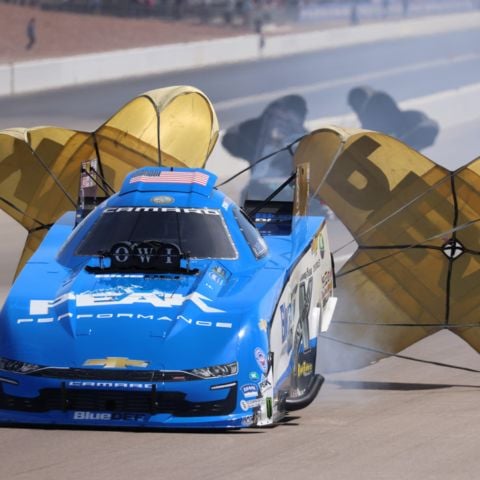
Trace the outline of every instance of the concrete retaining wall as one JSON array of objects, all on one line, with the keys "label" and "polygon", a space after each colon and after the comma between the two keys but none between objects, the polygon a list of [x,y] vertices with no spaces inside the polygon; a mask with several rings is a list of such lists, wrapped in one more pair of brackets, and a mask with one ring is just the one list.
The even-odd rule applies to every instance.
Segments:
[{"label": "concrete retaining wall", "polygon": [[14,75],[13,91],[0,90],[3,94],[14,93],[23,93],[31,91],[48,89],[127,77],[172,71],[234,61],[250,60],[257,48],[257,39],[255,35],[245,37],[237,37],[212,41],[196,42],[126,50],[35,61],[15,63],[11,68]]},{"label": "concrete retaining wall", "polygon": [[428,35],[449,31],[473,29],[480,27],[480,12],[432,17],[332,29],[322,31],[273,36],[267,36],[264,48],[260,51],[258,35],[249,35],[223,39],[117,51],[0,65],[0,95],[23,93],[142,75],[164,73],[178,70],[273,57],[278,57],[302,52],[334,48],[383,40]]},{"label": "concrete retaining wall", "polygon": [[11,65],[0,65],[0,94],[7,94],[11,93],[12,87],[12,70]]},{"label": "concrete retaining wall", "polygon": [[389,40],[412,37],[426,36],[451,31],[475,29],[480,27],[480,11],[459,14],[445,15],[387,22],[376,23],[331,29],[321,31],[301,33],[269,37],[263,53],[264,56],[275,56],[292,54],[301,52],[344,47],[346,46],[377,42],[383,40]]}]

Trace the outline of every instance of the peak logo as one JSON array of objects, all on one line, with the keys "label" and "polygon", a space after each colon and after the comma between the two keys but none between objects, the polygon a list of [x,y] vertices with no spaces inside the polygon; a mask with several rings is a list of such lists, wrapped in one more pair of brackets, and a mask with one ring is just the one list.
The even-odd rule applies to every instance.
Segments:
[{"label": "peak logo", "polygon": [[211,302],[211,299],[197,292],[193,292],[186,296],[180,294],[163,292],[158,290],[154,290],[150,292],[136,292],[129,288],[122,291],[113,290],[81,293],[76,295],[72,292],[67,293],[52,300],[30,300],[30,315],[48,315],[51,309],[58,307],[64,303],[70,301],[74,302],[76,308],[89,307],[118,306],[147,304],[159,308],[170,308],[180,306],[189,301],[196,305],[202,312],[209,313],[224,313],[224,311],[210,306],[205,302]]},{"label": "peak logo", "polygon": [[[157,290],[142,293],[134,291],[132,287],[81,293],[76,295],[72,292],[67,293],[52,300],[31,300],[29,312],[30,316],[16,319],[16,324],[50,324],[67,319],[127,319],[148,320],[172,322],[179,321],[187,324],[205,327],[232,328],[232,323],[228,322],[188,318],[182,315],[166,315],[161,311],[153,310],[147,307],[166,309],[181,306],[186,302],[190,302],[196,305],[199,310],[208,314],[225,313],[224,311],[210,306],[205,302],[212,302],[209,298],[197,292],[193,292],[186,296],[175,293],[168,293]],[[112,309],[117,306],[128,307],[120,311]],[[131,306],[136,308],[127,308]]]}]

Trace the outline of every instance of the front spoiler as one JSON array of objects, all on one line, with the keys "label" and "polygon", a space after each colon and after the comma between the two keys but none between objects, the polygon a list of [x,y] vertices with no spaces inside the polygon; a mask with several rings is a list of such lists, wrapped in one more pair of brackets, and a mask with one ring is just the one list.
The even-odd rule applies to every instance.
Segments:
[{"label": "front spoiler", "polygon": [[245,412],[215,417],[191,417],[185,418],[175,417],[169,414],[155,414],[107,412],[70,411],[66,412],[58,411],[51,411],[44,413],[29,413],[6,410],[0,410],[0,423],[4,426],[24,425],[37,426],[53,426],[107,428],[140,429],[235,429],[248,427],[254,425],[254,416]]},{"label": "front spoiler", "polygon": [[89,389],[65,389],[65,382],[61,382],[61,388],[40,388],[35,396],[22,396],[4,391],[0,383],[0,424],[13,424],[88,427],[103,427],[146,429],[151,428],[174,429],[223,429],[248,427],[257,423],[257,417],[254,412],[254,406],[247,405],[245,401],[237,402],[237,382],[233,382],[224,389],[226,396],[217,397],[221,391],[215,391],[217,398],[197,392],[196,396],[197,400],[187,400],[185,393],[153,389],[147,391],[136,391]]}]

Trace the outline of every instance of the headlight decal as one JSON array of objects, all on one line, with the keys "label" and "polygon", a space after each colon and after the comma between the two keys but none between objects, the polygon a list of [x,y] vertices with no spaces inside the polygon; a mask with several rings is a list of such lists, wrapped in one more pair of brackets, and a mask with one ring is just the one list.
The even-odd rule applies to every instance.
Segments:
[{"label": "headlight decal", "polygon": [[36,364],[3,358],[0,358],[0,370],[8,371],[23,374],[28,374],[46,367],[44,367]]},{"label": "headlight decal", "polygon": [[232,362],[232,363],[207,367],[193,369],[187,371],[187,372],[196,376],[203,379],[209,379],[218,378],[235,375],[238,373],[238,362]]}]

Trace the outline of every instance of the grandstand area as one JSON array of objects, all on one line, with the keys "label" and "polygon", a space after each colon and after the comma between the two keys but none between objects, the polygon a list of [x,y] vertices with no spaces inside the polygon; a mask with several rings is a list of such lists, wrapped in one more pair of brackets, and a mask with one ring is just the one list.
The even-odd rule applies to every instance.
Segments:
[{"label": "grandstand area", "polygon": [[[61,11],[47,10],[32,6],[24,6],[7,3],[0,3],[0,64],[11,62],[78,54],[191,41],[218,38],[244,34],[246,30],[242,25],[232,27],[221,23],[203,23],[195,18],[187,18],[180,20],[141,17],[131,18],[102,15],[91,15]],[[32,48],[26,50],[27,40],[26,30],[28,22],[33,16],[36,20],[36,42]]]},{"label": "grandstand area", "polygon": [[[295,31],[316,30],[357,23],[396,21],[407,16],[412,17],[460,12],[478,9],[480,0],[256,0],[51,0],[0,0],[0,64],[71,55],[237,36],[260,31],[267,36]],[[35,44],[30,48],[26,48],[28,43],[27,26],[31,18],[35,18]]]}]

